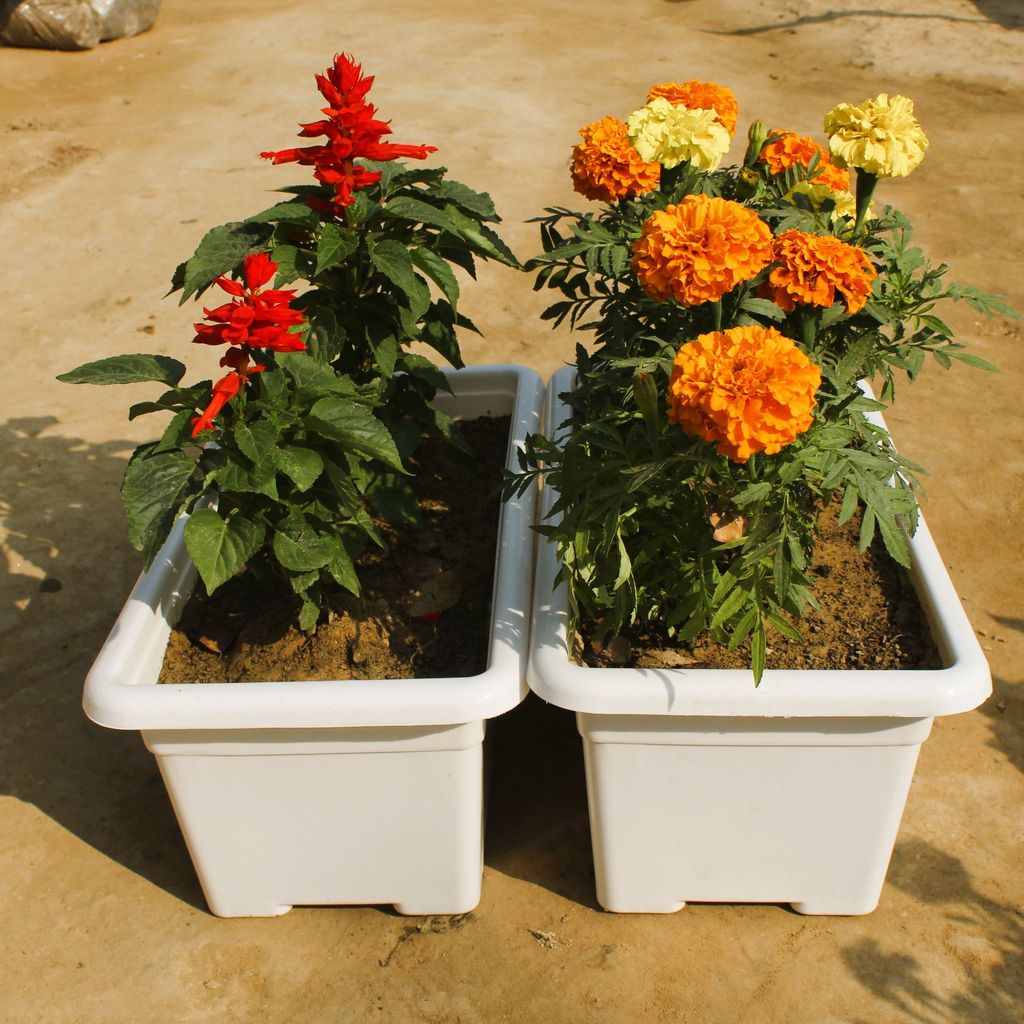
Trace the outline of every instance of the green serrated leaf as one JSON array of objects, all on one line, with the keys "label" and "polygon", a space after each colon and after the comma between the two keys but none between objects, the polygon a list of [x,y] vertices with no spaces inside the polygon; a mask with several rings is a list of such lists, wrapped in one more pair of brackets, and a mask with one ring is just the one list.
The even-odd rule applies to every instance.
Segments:
[{"label": "green serrated leaf", "polygon": [[297,572],[306,572],[326,566],[331,557],[330,544],[311,525],[293,517],[282,522],[274,532],[272,547],[277,560],[287,569]]},{"label": "green serrated leaf", "polygon": [[419,247],[411,250],[411,257],[413,264],[430,277],[438,286],[448,301],[453,307],[457,306],[460,293],[458,282],[448,262],[434,251],[425,247]]},{"label": "green serrated leaf", "polygon": [[234,576],[259,549],[265,539],[264,524],[237,514],[226,520],[215,510],[207,508],[193,513],[186,524],[185,531],[186,546],[202,578],[208,593],[212,593],[225,582]]},{"label": "green serrated leaf", "polygon": [[338,224],[328,223],[323,226],[317,245],[315,276],[345,261],[359,246],[359,236],[357,232],[344,232]]},{"label": "green serrated leaf", "polygon": [[273,450],[279,437],[279,431],[276,425],[270,419],[261,419],[248,423],[239,420],[235,425],[234,430],[235,441],[242,453],[256,464],[261,464]]},{"label": "green serrated leaf", "polygon": [[370,258],[375,268],[409,297],[416,291],[415,277],[411,255],[405,245],[393,239],[384,239],[373,244],[370,249]]},{"label": "green serrated leaf", "polygon": [[316,214],[305,201],[286,201],[278,204],[245,219],[245,224],[275,222],[301,224],[310,226],[316,223],[318,219]]},{"label": "green serrated leaf", "polygon": [[443,180],[430,188],[431,193],[449,201],[464,210],[485,220],[496,220],[497,218],[493,201],[488,193],[480,193],[457,181],[451,180]]},{"label": "green serrated leaf", "polygon": [[360,583],[351,557],[340,536],[329,537],[330,557],[326,565],[326,569],[338,584],[357,596],[361,593]]},{"label": "green serrated leaf", "polygon": [[328,396],[315,403],[306,418],[308,427],[326,438],[340,442],[353,451],[368,455],[401,472],[405,471],[393,439],[384,424],[365,406]]},{"label": "green serrated leaf", "polygon": [[277,469],[289,477],[300,492],[305,492],[315,483],[324,470],[324,462],[318,453],[310,449],[291,445],[279,449],[277,453]]},{"label": "green serrated leaf", "polygon": [[445,211],[424,201],[408,196],[400,195],[386,202],[383,207],[385,217],[430,225],[452,233],[457,233],[457,229],[448,215]]},{"label": "green serrated leaf", "polygon": [[249,253],[264,250],[272,232],[271,226],[264,224],[230,223],[213,228],[201,240],[194,255],[184,264],[182,304],[194,294],[201,292],[211,285],[216,278],[237,268]]},{"label": "green serrated leaf", "polygon": [[172,386],[177,385],[184,375],[186,368],[182,362],[163,355],[135,354],[114,356],[86,363],[68,372],[58,375],[56,379],[62,382],[74,384],[87,383],[101,385],[157,382]]},{"label": "green serrated leaf", "polygon": [[477,254],[517,269],[521,268],[519,262],[512,251],[494,231],[482,225],[477,221],[463,213],[454,206],[448,206],[445,211],[454,224],[458,236]]},{"label": "green serrated leaf", "polygon": [[121,495],[128,523],[129,540],[136,549],[142,550],[154,532],[166,535],[179,510],[195,492],[194,474],[196,466],[192,458],[179,450],[169,450],[158,453],[153,452],[153,444],[138,448],[126,467],[121,489]]}]

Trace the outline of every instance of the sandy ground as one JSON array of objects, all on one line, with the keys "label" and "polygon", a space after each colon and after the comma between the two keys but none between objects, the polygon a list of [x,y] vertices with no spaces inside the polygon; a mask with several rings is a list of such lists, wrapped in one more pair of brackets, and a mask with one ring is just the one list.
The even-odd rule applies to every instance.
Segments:
[{"label": "sandy ground", "polygon": [[[940,721],[924,748],[879,910],[864,918],[803,918],[780,906],[691,906],[670,917],[606,915],[594,903],[580,756],[570,717],[532,701],[499,726],[482,904],[468,919],[415,921],[378,908],[304,908],[272,920],[217,920],[207,912],[162,786],[138,737],[94,728],[80,712],[80,683],[139,567],[125,537],[116,491],[128,450],[154,428],[124,415],[148,390],[66,388],[53,375],[108,353],[158,350],[196,361],[187,343],[196,309],[161,300],[171,271],[207,227],[269,205],[265,191],[301,177],[260,162],[259,150],[284,147],[315,108],[312,77],[338,49],[352,50],[379,79],[373,95],[401,141],[434,143],[454,175],[493,192],[519,254],[535,251],[534,229],[522,222],[551,203],[575,202],[564,167],[579,125],[631,111],[650,82],[695,77],[722,81],[737,91],[744,126],[752,116],[811,133],[829,107],[887,90],[912,96],[933,144],[919,172],[882,193],[916,218],[921,243],[951,263],[957,279],[1006,293],[1024,309],[1020,125],[1024,12],[1015,0],[875,0],[869,9],[853,0],[589,0],[555,5],[545,0],[389,0],[359,5],[331,0],[167,0],[155,31],[82,54],[0,50],[3,392],[0,408],[0,503],[7,565],[0,581],[0,1014],[3,1024],[169,1022],[712,1022],[812,1024],[1007,1022],[1024,1020],[1024,871],[1022,867],[1024,592],[1020,327],[957,309],[953,321],[1002,374],[930,369],[888,417],[904,453],[932,469],[927,517],[991,661],[996,694],[980,711]],[[572,355],[572,339],[542,326],[528,277],[489,270],[466,301],[487,337],[466,339],[469,362],[517,361],[548,373]]]}]

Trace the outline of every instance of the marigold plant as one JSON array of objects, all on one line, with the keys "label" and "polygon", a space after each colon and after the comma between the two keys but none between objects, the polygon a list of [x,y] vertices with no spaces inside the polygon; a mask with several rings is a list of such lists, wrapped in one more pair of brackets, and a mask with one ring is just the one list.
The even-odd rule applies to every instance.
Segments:
[{"label": "marigold plant", "polygon": [[669,422],[679,424],[687,434],[715,444],[718,453],[737,463],[745,463],[757,452],[774,455],[810,428],[816,392],[821,383],[821,371],[793,342],[771,327],[750,326],[706,333],[681,346],[673,362],[667,393],[667,414]]},{"label": "marigold plant", "polygon": [[642,225],[640,238],[635,242],[630,266],[641,286],[651,297],[662,301],[673,298],[685,307],[716,301],[739,284],[756,276],[773,258],[771,230],[755,213],[738,203],[704,195],[686,196],[680,203],[654,212]]},{"label": "marigold plant", "polygon": [[629,139],[625,123],[610,117],[606,117],[581,129],[580,134],[583,141],[575,146],[572,153],[571,174],[575,190],[588,199],[609,202],[645,193],[657,188],[660,180],[660,165],[643,160]]},{"label": "marigold plant", "polygon": [[849,192],[851,185],[850,173],[832,163],[828,149],[808,136],[801,136],[794,132],[786,130],[775,131],[761,150],[759,158],[774,175],[794,167],[809,168],[815,159],[817,172],[810,180],[811,183],[823,185],[833,192]]},{"label": "marigold plant", "polygon": [[735,96],[731,90],[715,83],[692,80],[682,83],[667,82],[654,85],[647,91],[647,103],[659,98],[663,98],[673,105],[696,110],[713,110],[717,119],[731,137],[735,134],[739,111]]},{"label": "marigold plant", "polygon": [[707,171],[716,169],[729,148],[730,138],[713,110],[691,109],[681,106],[674,106],[666,99],[659,97],[629,115],[627,125],[629,138],[643,160],[656,162],[666,170],[671,170],[687,162]]},{"label": "marigold plant", "polygon": [[[701,635],[749,649],[755,679],[765,670],[770,630],[795,638],[800,614],[813,600],[813,564],[819,517],[834,502],[841,524],[859,514],[861,547],[879,540],[896,562],[909,562],[906,534],[916,528],[920,469],[897,455],[886,432],[869,417],[891,401],[899,378],[915,379],[929,356],[948,367],[954,359],[985,366],[956,341],[937,309],[944,300],[965,300],[983,313],[1010,312],[993,297],[945,280],[946,266],[933,264],[912,244],[910,222],[889,206],[876,213],[870,202],[879,177],[904,174],[917,164],[926,144],[908,101],[884,95],[855,109],[841,103],[825,119],[830,141],[751,123],[741,165],[725,166],[668,129],[688,122],[667,111],[714,113],[726,126],[734,107],[718,98],[732,94],[707,82],[652,86],[647,105],[628,119],[630,136],[641,155],[662,163],[658,188],[608,198],[603,209],[581,213],[556,207],[538,219],[544,253],[526,264],[556,296],[543,318],[590,334],[593,344],[576,346],[576,384],[566,396],[572,418],[528,439],[518,472],[505,482],[510,493],[542,476],[556,495],[550,519],[538,528],[558,549],[574,627],[592,642],[652,624],[683,644]],[[863,379],[876,380],[877,400],[860,389]]]},{"label": "marigold plant", "polygon": [[828,307],[834,303],[837,291],[842,296],[848,312],[855,313],[863,309],[871,295],[871,285],[878,274],[865,251],[829,235],[816,235],[789,228],[774,240],[774,259],[778,265],[771,271],[765,289],[767,295],[784,310],[793,311],[798,305]]},{"label": "marigold plant", "polygon": [[399,158],[424,160],[436,147],[389,143],[390,126],[367,99],[373,81],[349,55],[341,54],[315,82],[326,105],[320,119],[301,126],[301,137],[325,139],[322,144],[261,154],[267,159],[312,168],[312,181],[281,189],[284,198],[251,217],[211,229],[174,275],[172,289],[182,292],[182,302],[216,288],[229,299],[205,309],[192,340],[199,346],[224,347],[220,379],[182,386],[185,364],[165,355],[122,355],[89,363],[59,377],[66,382],[100,384],[157,382],[166,388],[155,400],[134,405],[128,416],[156,413],[171,416],[158,440],[139,445],[128,464],[121,489],[131,540],[149,567],[180,513],[189,513],[184,540],[209,593],[243,569],[284,579],[297,597],[299,627],[314,629],[332,588],[359,593],[358,560],[367,545],[385,546],[380,528],[385,521],[415,523],[420,513],[406,462],[424,432],[463,444],[453,423],[431,403],[438,389],[447,387],[442,369],[411,346],[428,346],[453,366],[462,366],[457,331],[475,327],[458,309],[460,286],[454,267],[473,275],[478,258],[519,265],[490,225],[499,221],[490,197],[446,177],[445,167],[407,167]]}]

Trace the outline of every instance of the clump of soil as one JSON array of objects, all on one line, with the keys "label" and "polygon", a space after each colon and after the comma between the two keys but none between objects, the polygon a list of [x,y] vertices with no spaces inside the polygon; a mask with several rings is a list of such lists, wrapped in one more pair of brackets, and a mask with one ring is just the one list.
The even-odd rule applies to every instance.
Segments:
[{"label": "clump of soil", "polygon": [[327,599],[331,620],[308,635],[297,628],[298,603],[287,585],[274,579],[257,580],[245,571],[208,597],[200,581],[184,610],[177,628],[172,632],[159,681],[169,683],[469,676],[487,668],[489,622],[499,510],[499,481],[508,442],[509,417],[465,421],[459,426],[473,454],[462,453],[444,442],[426,438],[410,459],[424,527],[382,527],[389,551],[370,546],[357,563],[363,594],[358,598],[339,589]]},{"label": "clump of soil", "polygon": [[[863,555],[858,551],[859,516],[839,527],[835,506],[824,512],[813,562],[814,594],[821,609],[808,609],[799,620],[792,620],[803,636],[801,641],[790,640],[775,631],[768,632],[767,668],[804,669],[941,669],[942,661],[910,578],[876,540]],[[631,666],[649,668],[738,668],[750,666],[749,642],[733,651],[704,637],[689,643],[677,643],[657,624],[639,624],[607,644],[590,643],[585,622],[580,634],[581,659],[590,666]]]}]

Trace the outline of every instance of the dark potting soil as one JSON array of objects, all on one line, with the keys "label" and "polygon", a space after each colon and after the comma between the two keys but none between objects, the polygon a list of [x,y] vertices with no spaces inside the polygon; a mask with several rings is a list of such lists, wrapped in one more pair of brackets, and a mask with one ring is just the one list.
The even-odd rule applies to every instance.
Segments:
[{"label": "dark potting soil", "polygon": [[[812,568],[813,593],[821,609],[809,609],[794,624],[803,635],[800,641],[790,640],[775,631],[768,631],[767,668],[808,669],[941,669],[942,661],[913,586],[905,570],[891,558],[877,539],[863,555],[858,551],[859,516],[839,527],[835,506],[824,513]],[[701,638],[691,643],[675,643],[661,627],[641,623],[606,645],[592,644],[587,637],[585,622],[580,636],[581,660],[592,666],[630,666],[650,668],[745,668],[750,666],[749,642],[730,652],[725,645]]]},{"label": "dark potting soil", "polygon": [[381,528],[389,549],[386,553],[371,544],[357,563],[363,594],[358,598],[340,589],[328,598],[330,620],[308,635],[297,628],[298,603],[286,584],[241,573],[208,597],[200,581],[171,636],[159,681],[168,683],[470,676],[487,668],[490,611],[499,511],[500,468],[504,465],[510,425],[508,416],[465,421],[459,425],[472,453],[467,455],[440,441],[424,440],[411,459],[424,527]]}]

